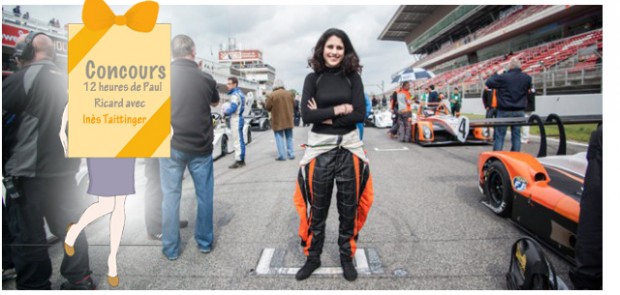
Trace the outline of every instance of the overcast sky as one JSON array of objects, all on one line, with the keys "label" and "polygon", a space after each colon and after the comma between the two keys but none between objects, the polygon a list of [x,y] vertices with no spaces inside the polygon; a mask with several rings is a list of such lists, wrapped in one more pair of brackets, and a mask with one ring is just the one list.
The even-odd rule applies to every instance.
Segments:
[{"label": "overcast sky", "polygon": [[[172,35],[183,34],[191,36],[197,44],[198,57],[216,61],[220,43],[227,43],[228,37],[236,38],[237,45],[241,45],[246,49],[260,49],[263,53],[263,62],[276,67],[276,78],[282,79],[287,87],[301,91],[306,74],[310,71],[306,62],[316,41],[325,30],[331,27],[339,28],[348,33],[364,67],[362,77],[368,93],[379,93],[380,89],[376,86],[384,80],[387,87],[390,83],[390,75],[413,62],[413,57],[409,55],[404,42],[380,41],[376,39],[399,7],[397,5],[369,6],[286,6],[279,5],[263,6],[201,6],[191,5],[177,6],[161,5],[157,23],[172,23]],[[66,23],[81,23],[81,5],[65,6],[40,6],[22,5],[21,13],[30,12],[30,17],[47,21],[52,18],[58,18],[63,26]],[[118,14],[124,14],[130,6],[110,6]],[[5,5],[5,10],[11,10],[14,5]]]}]

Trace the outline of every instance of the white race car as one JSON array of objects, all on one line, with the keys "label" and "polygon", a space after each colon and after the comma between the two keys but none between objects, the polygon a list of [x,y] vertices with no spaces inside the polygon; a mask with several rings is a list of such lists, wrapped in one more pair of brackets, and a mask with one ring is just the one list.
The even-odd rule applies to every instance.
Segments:
[{"label": "white race car", "polygon": [[389,110],[385,110],[383,111],[377,111],[372,114],[372,120],[374,124],[375,127],[380,128],[388,128],[392,127],[393,122],[392,118],[392,114]]},{"label": "white race car", "polygon": [[[214,112],[212,114],[214,128],[213,151],[213,156],[215,160],[226,155],[234,152],[233,144],[232,139],[232,132],[225,119],[220,113]],[[251,143],[252,137],[249,121],[246,118],[243,129],[244,142],[247,144]]]}]

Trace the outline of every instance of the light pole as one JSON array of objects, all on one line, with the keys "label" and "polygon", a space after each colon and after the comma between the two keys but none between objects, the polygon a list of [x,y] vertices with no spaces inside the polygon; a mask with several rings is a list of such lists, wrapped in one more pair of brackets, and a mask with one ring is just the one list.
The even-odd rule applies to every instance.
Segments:
[{"label": "light pole", "polygon": [[378,87],[381,91],[381,94],[384,95],[385,93],[384,88],[385,88],[384,84],[385,84],[383,79],[381,82],[381,84],[365,84],[365,86],[374,86]]}]

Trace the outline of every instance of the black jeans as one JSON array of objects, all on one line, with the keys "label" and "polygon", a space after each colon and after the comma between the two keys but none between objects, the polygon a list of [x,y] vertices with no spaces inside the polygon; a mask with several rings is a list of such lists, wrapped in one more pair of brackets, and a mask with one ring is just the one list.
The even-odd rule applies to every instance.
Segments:
[{"label": "black jeans", "polygon": [[356,175],[353,162],[353,154],[347,150],[342,148],[336,148],[317,157],[314,167],[312,182],[311,213],[310,230],[312,233],[312,237],[309,249],[309,257],[319,257],[322,252],[325,236],[326,222],[330,205],[334,183],[336,181],[337,191],[336,197],[339,216],[339,234],[338,243],[340,247],[341,258],[347,257],[351,259],[352,255],[351,239],[353,239],[355,222],[357,209],[356,180]]},{"label": "black jeans", "polygon": [[588,164],[584,180],[584,188],[580,206],[580,210],[579,225],[577,231],[577,238],[575,250],[575,259],[576,265],[569,273],[575,289],[580,289],[601,290],[603,282],[603,219],[602,215],[603,211],[603,194],[602,187],[603,175],[602,127],[599,127],[592,135],[590,139],[587,156],[588,160]]},{"label": "black jeans", "polygon": [[2,269],[5,270],[9,269],[14,268],[14,266],[11,251],[11,245],[14,241],[14,237],[10,231],[8,211],[8,205],[12,200],[8,195],[6,198],[6,205],[3,204],[2,209]]},{"label": "black jeans", "polygon": [[485,118],[495,118],[497,114],[497,109],[495,108],[490,108],[486,110],[486,113]]},{"label": "black jeans", "polygon": [[162,207],[163,193],[161,189],[160,173],[159,162],[159,158],[147,158],[145,161],[145,174],[147,181],[146,180],[145,199],[145,220],[148,234],[153,235],[162,233]]},{"label": "black jeans", "polygon": [[[34,178],[19,178],[17,187],[21,195],[18,199],[13,199],[9,204],[9,210],[10,230],[15,239],[11,247],[12,256],[17,274],[16,285],[18,289],[51,289],[51,284],[49,280],[52,272],[52,267],[48,252],[48,248],[43,218],[45,217],[52,233],[64,242],[68,223],[77,222],[83,208],[79,207],[76,179],[72,176],[64,177]],[[91,273],[89,266],[88,244],[84,233],[80,233],[74,245],[75,249],[75,255],[71,257],[64,255],[60,268],[61,275],[71,282],[78,282]]]}]

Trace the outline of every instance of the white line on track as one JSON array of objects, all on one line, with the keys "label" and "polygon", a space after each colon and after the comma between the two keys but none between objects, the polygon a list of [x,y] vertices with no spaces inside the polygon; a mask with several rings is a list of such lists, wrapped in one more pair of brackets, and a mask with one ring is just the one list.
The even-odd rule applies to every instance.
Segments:
[{"label": "white line on track", "polygon": [[375,147],[374,150],[380,152],[384,152],[401,151],[405,151],[410,150],[406,147],[398,148],[389,148],[385,149],[381,148],[382,149],[378,148]]},{"label": "white line on track", "polygon": [[[262,252],[261,257],[256,268],[256,273],[259,275],[295,275],[300,268],[300,267],[270,267],[276,248],[265,248]],[[366,254],[364,249],[358,248],[355,255],[356,270],[361,274],[371,275],[371,273]],[[342,274],[342,269],[339,265],[338,267],[320,267],[312,274],[323,275],[329,275]]]}]

